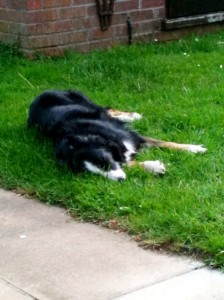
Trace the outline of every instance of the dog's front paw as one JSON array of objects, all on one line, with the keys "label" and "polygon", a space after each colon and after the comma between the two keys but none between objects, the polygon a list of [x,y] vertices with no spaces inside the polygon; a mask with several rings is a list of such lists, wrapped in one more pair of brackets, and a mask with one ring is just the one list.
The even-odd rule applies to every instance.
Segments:
[{"label": "dog's front paw", "polygon": [[136,120],[140,120],[142,117],[142,115],[138,113],[134,112],[121,112],[121,114],[116,116],[119,120],[126,122],[132,122]]},{"label": "dog's front paw", "polygon": [[134,112],[132,113],[130,113],[130,117],[132,118],[132,121],[139,120],[142,118],[142,115],[138,113]]},{"label": "dog's front paw", "polygon": [[207,150],[207,148],[205,148],[201,145],[188,145],[187,149],[186,150],[193,153],[205,153]]},{"label": "dog's front paw", "polygon": [[138,113],[134,112],[125,112],[114,109],[108,109],[107,111],[110,116],[114,118],[118,119],[124,122],[132,122],[136,120],[140,120],[142,117],[142,115]]},{"label": "dog's front paw", "polygon": [[165,173],[166,169],[163,163],[162,163],[158,160],[156,161],[145,161],[140,164],[148,171],[154,174],[155,175],[160,175]]},{"label": "dog's front paw", "polygon": [[115,181],[122,181],[126,179],[126,175],[122,169],[118,169],[116,170],[111,170],[107,172],[104,172],[103,175],[108,178]]}]

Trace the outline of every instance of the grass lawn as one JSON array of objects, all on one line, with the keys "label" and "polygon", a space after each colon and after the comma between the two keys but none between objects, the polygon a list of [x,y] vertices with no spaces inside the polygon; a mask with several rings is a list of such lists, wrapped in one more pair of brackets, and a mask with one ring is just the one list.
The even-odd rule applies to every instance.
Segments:
[{"label": "grass lawn", "polygon": [[[32,61],[17,55],[16,49],[0,46],[0,186],[30,195],[52,204],[65,206],[75,216],[84,220],[125,228],[131,234],[145,241],[149,247],[164,248],[173,251],[199,254],[211,266],[218,267],[224,270],[224,165],[223,160],[224,138],[224,31],[220,33],[203,37],[192,37],[188,39],[164,44],[144,44],[128,47],[120,47],[105,51],[98,51],[87,54],[68,53],[64,58],[40,58]],[[137,156],[138,160],[160,160],[166,164],[167,172],[164,177],[154,176],[137,168],[126,169],[127,179],[123,182],[116,182],[88,173],[74,175],[65,168],[57,167],[50,142],[41,138],[32,130],[26,129],[26,122],[28,107],[34,97],[47,89],[79,89],[99,104],[129,111],[137,111],[145,117],[131,126],[141,133],[159,139],[188,143],[203,144],[209,149],[205,155],[158,149],[145,150]]]}]

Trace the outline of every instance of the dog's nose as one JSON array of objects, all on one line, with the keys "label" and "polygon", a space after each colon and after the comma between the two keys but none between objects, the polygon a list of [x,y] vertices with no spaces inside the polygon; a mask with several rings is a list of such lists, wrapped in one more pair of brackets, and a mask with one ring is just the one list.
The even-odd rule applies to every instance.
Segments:
[{"label": "dog's nose", "polygon": [[123,177],[118,177],[117,180],[120,181],[120,182],[125,180],[125,178]]}]

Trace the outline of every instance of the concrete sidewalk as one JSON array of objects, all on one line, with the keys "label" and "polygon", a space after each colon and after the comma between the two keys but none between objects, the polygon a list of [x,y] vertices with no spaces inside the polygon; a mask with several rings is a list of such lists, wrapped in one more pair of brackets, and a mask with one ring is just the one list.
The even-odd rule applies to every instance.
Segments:
[{"label": "concrete sidewalk", "polygon": [[224,299],[224,275],[216,271],[209,271],[200,263],[188,258],[164,255],[141,249],[128,235],[86,223],[77,223],[66,214],[65,210],[55,207],[50,207],[37,201],[24,198],[13,193],[0,190],[0,300],[101,300],[113,299],[126,300],[149,299],[154,300],[161,299],[184,300],[201,299],[205,300],[215,299],[220,300]]}]

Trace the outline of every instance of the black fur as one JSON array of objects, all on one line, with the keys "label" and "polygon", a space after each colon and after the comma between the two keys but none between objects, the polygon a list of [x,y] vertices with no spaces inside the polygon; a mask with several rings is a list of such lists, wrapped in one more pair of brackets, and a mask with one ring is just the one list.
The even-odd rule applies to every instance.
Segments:
[{"label": "black fur", "polygon": [[116,166],[126,162],[125,153],[127,150],[122,141],[129,141],[134,147],[138,151],[141,146],[145,141],[143,137],[132,131],[126,127],[124,122],[113,118],[107,113],[107,109],[95,104],[84,95],[76,91],[47,91],[35,98],[29,109],[28,124],[29,127],[36,127],[40,130],[42,134],[52,139],[54,146],[56,158],[59,162],[63,162],[67,164],[70,169],[75,172],[85,169],[84,161],[90,162],[104,170],[115,170]]}]

